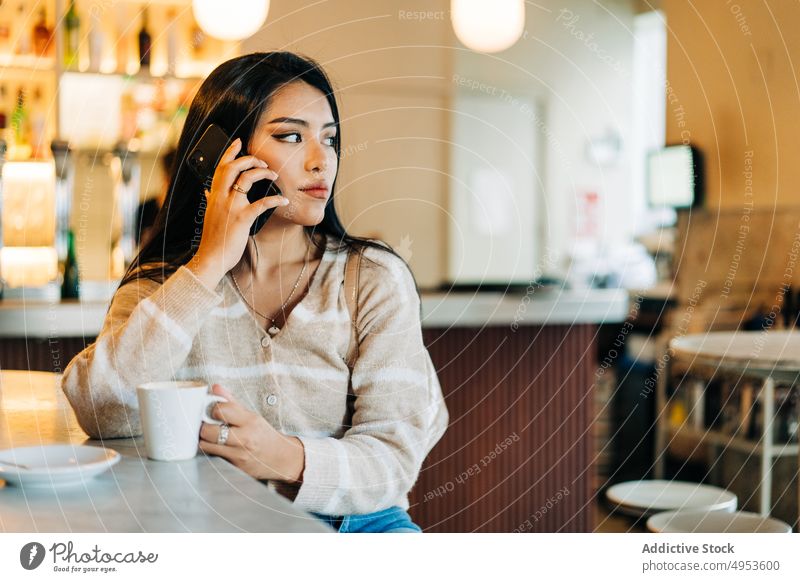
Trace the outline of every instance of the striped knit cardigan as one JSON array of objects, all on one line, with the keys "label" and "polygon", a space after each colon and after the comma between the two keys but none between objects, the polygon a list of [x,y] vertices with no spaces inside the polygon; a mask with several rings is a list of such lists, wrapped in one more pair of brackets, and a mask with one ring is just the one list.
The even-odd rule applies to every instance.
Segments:
[{"label": "striped knit cardigan", "polygon": [[364,514],[395,506],[409,508],[408,493],[418,477],[423,460],[447,428],[448,416],[438,379],[422,338],[418,295],[409,268],[391,252],[365,247],[359,275],[357,320],[358,354],[351,371],[346,362],[352,329],[344,289],[346,253],[329,242],[306,294],[290,312],[281,332],[271,337],[249,311],[227,275],[212,292],[183,266],[161,284],[145,279],[134,280],[117,290],[97,341],[78,354],[65,369],[61,385],[82,428],[93,438],[131,437],[141,435],[136,387],[144,382],[168,379],[191,379],[223,384],[242,404],[258,412],[280,432],[300,438],[305,448],[305,466],[301,485],[268,484],[304,510],[330,515]]}]

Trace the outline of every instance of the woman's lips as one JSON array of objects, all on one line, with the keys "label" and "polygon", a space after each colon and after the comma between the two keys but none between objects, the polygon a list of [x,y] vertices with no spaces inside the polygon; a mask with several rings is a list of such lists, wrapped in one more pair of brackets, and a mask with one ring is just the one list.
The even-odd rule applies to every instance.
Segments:
[{"label": "woman's lips", "polygon": [[328,195],[328,188],[313,188],[311,189],[302,189],[301,191],[308,194],[313,197],[319,199],[327,199]]}]

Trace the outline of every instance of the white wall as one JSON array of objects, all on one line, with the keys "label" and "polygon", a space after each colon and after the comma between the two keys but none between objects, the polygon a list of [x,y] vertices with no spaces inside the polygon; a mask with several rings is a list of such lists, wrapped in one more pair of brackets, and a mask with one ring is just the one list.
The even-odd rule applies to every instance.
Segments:
[{"label": "white wall", "polygon": [[[565,258],[574,247],[574,234],[579,214],[578,198],[584,191],[595,191],[601,196],[600,237],[602,243],[611,244],[627,241],[633,231],[629,201],[632,178],[628,152],[632,133],[633,27],[634,5],[628,0],[607,0],[600,4],[589,0],[541,0],[535,4],[527,3],[527,22],[523,38],[509,50],[493,55],[477,54],[462,47],[456,50],[455,71],[463,85],[464,79],[476,79],[507,93],[534,98],[545,113],[537,125],[542,133],[545,153],[541,169],[543,204],[539,224],[543,262],[541,267],[550,272],[563,268]],[[622,137],[622,156],[615,165],[602,167],[586,158],[587,141],[604,136],[610,128]]]}]

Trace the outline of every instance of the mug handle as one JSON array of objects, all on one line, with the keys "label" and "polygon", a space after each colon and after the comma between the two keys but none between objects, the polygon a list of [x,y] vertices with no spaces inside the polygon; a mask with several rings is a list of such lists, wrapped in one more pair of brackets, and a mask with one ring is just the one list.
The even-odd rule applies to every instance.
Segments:
[{"label": "mug handle", "polygon": [[212,404],[229,401],[225,398],[219,395],[207,394],[205,404],[203,410],[203,422],[209,424],[220,425],[224,423],[219,420],[212,418],[208,413],[208,409]]}]

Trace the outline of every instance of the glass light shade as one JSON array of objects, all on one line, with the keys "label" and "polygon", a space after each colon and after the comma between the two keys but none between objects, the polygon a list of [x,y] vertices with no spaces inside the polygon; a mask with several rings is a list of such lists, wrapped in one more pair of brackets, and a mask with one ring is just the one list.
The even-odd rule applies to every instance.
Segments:
[{"label": "glass light shade", "polygon": [[451,0],[451,19],[454,31],[458,39],[467,47],[478,52],[491,53],[502,51],[512,46],[521,37],[525,23],[525,9],[524,0]]},{"label": "glass light shade", "polygon": [[250,37],[261,28],[267,17],[269,9],[269,0],[193,0],[192,5],[194,17],[199,25],[206,34],[219,39],[229,41],[235,41]]}]

